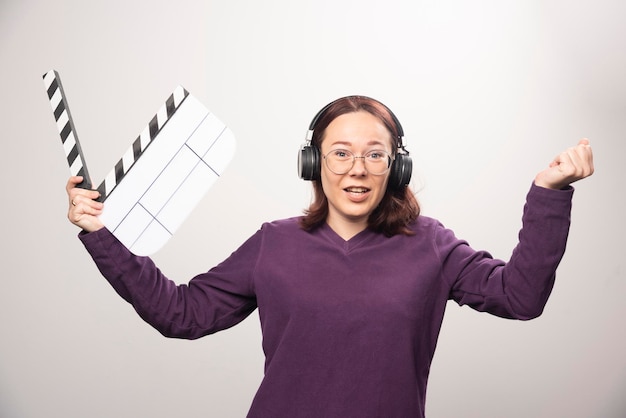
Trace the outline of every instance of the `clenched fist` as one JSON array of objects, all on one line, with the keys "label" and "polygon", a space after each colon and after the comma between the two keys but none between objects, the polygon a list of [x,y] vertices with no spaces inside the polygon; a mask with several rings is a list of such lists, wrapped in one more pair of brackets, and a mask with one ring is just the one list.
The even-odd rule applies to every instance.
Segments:
[{"label": "clenched fist", "polygon": [[80,176],[72,176],[68,181],[66,188],[69,202],[68,217],[70,222],[88,232],[92,232],[96,230],[100,229],[104,226],[98,217],[102,212],[103,204],[95,200],[99,197],[99,192],[94,190],[88,190],[75,187],[84,179]]},{"label": "clenched fist", "polygon": [[594,170],[592,149],[587,139],[581,139],[576,146],[569,148],[560,154],[550,163],[549,167],[537,174],[535,178],[535,185],[552,189],[562,189],[574,182],[580,180],[593,174]]}]

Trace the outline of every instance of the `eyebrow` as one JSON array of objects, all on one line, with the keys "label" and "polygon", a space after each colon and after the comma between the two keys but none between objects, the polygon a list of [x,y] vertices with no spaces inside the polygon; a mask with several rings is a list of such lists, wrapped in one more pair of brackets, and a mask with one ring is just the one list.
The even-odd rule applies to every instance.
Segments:
[{"label": "eyebrow", "polygon": [[[330,144],[331,146],[338,145],[352,146],[352,143],[348,141],[347,141],[337,140],[339,141],[334,141],[331,143]],[[384,147],[385,145],[383,142],[379,141],[370,141],[365,144],[368,146],[375,145],[379,145]]]}]

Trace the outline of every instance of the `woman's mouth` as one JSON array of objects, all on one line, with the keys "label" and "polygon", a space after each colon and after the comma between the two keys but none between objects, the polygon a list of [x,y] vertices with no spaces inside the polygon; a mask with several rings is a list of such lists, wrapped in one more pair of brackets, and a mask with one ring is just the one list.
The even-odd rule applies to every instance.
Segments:
[{"label": "woman's mouth", "polygon": [[369,189],[368,188],[360,187],[348,187],[343,190],[349,193],[359,194],[363,194],[369,191]]},{"label": "woman's mouth", "polygon": [[343,189],[346,193],[349,200],[356,203],[366,200],[371,189],[363,187],[348,187]]}]

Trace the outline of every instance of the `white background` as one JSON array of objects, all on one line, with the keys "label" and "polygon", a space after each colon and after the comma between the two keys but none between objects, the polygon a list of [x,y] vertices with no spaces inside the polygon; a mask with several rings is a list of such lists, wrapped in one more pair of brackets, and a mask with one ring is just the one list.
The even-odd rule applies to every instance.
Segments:
[{"label": "white background", "polygon": [[525,323],[499,319],[450,304],[431,371],[427,403],[428,418],[467,417],[623,418],[626,414],[626,348],[624,178],[626,107],[626,3],[619,0],[344,1],[318,0],[143,1],[1,0],[0,5],[1,120],[2,264],[0,303],[0,413],[3,418],[58,417],[244,417],[262,375],[263,359],[257,313],[232,330],[196,341],[168,340],[146,325],[101,277],[75,235],[79,231],[66,220],[65,183],[69,174],[41,77],[50,68],[60,72],[94,182],[98,184],[177,85],[181,83],[234,131],[239,147],[231,166],[167,246],[153,257],[165,273],[180,284],[221,261],[267,220],[297,215],[310,203],[310,185],[296,178],[296,156],[312,116],[326,103],[345,94],[365,94],[379,99],[392,108],[403,124],[415,167],[413,187],[426,215],[436,217],[475,247],[507,260],[516,240],[524,197],[534,177],[557,153],[589,136],[596,156],[596,175],[576,185],[570,239],[554,291],[542,317]]}]

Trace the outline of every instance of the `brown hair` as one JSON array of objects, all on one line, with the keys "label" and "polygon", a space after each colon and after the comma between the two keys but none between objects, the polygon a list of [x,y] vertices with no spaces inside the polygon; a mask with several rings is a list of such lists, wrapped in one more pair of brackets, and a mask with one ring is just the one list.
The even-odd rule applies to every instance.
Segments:
[{"label": "brown hair", "polygon": [[[408,225],[415,220],[419,215],[420,210],[419,205],[412,191],[407,186],[396,189],[388,186],[379,205],[370,215],[368,221],[369,228],[389,236],[398,234],[413,235]],[[326,107],[315,123],[311,144],[320,151],[326,128],[331,122],[340,115],[360,111],[365,111],[380,119],[396,142],[393,151],[394,158],[397,153],[398,148],[402,146],[401,132],[395,117],[385,105],[371,98],[360,96],[349,96],[337,100]],[[327,199],[322,187],[321,180],[318,178],[313,181],[314,199],[309,208],[305,210],[305,216],[301,218],[300,225],[305,230],[310,231],[322,225],[326,220],[329,212]]]}]

